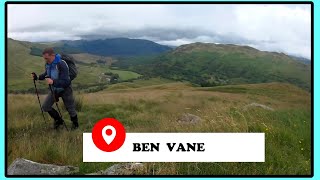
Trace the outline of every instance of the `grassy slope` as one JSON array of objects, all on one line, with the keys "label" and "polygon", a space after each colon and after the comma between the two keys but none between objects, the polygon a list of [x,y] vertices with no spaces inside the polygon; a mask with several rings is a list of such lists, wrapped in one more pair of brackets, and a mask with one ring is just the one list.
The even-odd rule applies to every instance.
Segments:
[{"label": "grassy slope", "polygon": [[[44,61],[41,57],[37,56],[30,55],[30,47],[35,46],[43,48],[48,46],[45,44],[39,44],[27,42],[22,42],[9,39],[8,42],[8,61],[7,59],[8,67],[8,77],[7,75],[8,83],[8,90],[25,90],[33,88],[33,84],[30,78],[30,73],[35,72],[38,74],[44,72]],[[140,76],[139,74],[130,71],[114,70],[109,69],[108,66],[93,65],[87,64],[76,64],[79,70],[79,74],[77,78],[73,82],[74,86],[80,85],[91,86],[98,84],[98,77],[101,73],[110,72],[116,73],[120,75],[120,80],[126,80],[136,78]],[[88,54],[84,55],[82,54],[78,56],[81,57],[81,61],[84,62],[85,58],[89,58],[87,63],[97,60],[101,57]],[[38,87],[43,89],[47,86],[43,83]]]},{"label": "grassy slope", "polygon": [[30,48],[29,44],[25,43],[18,43],[17,41],[9,40],[8,43],[7,53],[8,55],[7,63],[8,67],[7,71],[8,73],[7,77],[8,83],[8,88],[10,89],[14,89],[29,88],[33,86],[32,82],[30,79],[30,73],[33,72],[39,72],[43,71],[44,67],[43,61],[41,57],[38,57],[29,55],[30,49]]},{"label": "grassy slope", "polygon": [[[289,84],[276,83],[228,86],[211,88],[197,88],[184,83],[178,83],[160,79],[151,79],[147,81],[138,80],[133,83],[126,83],[116,84],[106,90],[96,93],[82,94],[75,94],[83,103],[79,112],[80,124],[80,130],[68,133],[64,130],[57,132],[51,130],[51,119],[46,125],[42,119],[36,97],[32,95],[9,95],[8,102],[8,159],[10,164],[18,156],[45,163],[66,164],[79,166],[81,174],[93,172],[107,168],[114,163],[82,163],[82,132],[90,132],[95,122],[104,117],[115,117],[123,123],[127,132],[266,132],[266,163],[146,163],[147,169],[141,174],[206,174],[227,175],[250,174],[254,175],[269,174],[310,174],[311,170],[310,158],[311,98],[309,93]],[[204,121],[197,125],[179,125],[176,120],[183,113],[190,113],[200,116]],[[276,111],[269,111],[258,108],[252,108],[244,111],[243,106],[253,102],[260,103],[272,107]],[[68,116],[64,109],[64,118]],[[70,127],[70,122],[67,118],[67,123]]]}]

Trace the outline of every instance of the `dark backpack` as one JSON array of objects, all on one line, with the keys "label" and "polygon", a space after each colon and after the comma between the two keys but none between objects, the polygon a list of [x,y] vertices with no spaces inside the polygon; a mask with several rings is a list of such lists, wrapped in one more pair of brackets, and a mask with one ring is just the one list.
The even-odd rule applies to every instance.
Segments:
[{"label": "dark backpack", "polygon": [[75,64],[75,59],[70,55],[65,54],[61,54],[61,59],[65,61],[68,66],[69,72],[69,76],[71,81],[77,77],[78,72],[77,68]]}]

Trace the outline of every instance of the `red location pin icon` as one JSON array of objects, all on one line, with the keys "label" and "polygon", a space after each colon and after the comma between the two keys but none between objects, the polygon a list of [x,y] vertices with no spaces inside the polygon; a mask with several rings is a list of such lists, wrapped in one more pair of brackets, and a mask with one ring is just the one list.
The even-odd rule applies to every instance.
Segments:
[{"label": "red location pin icon", "polygon": [[112,126],[109,125],[105,126],[102,130],[102,135],[104,139],[108,145],[111,144],[111,143],[114,139],[116,135],[116,129]]},{"label": "red location pin icon", "polygon": [[92,133],[92,137],[93,141],[97,148],[98,148],[103,151],[107,152],[111,152],[116,150],[120,148],[123,144],[125,140],[126,135],[124,126],[117,120],[113,118],[104,118],[96,123],[93,128]]}]

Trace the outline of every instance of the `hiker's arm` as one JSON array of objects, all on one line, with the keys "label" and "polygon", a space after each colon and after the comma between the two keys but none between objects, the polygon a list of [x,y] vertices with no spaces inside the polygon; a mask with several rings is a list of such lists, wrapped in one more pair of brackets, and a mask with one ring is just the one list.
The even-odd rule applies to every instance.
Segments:
[{"label": "hiker's arm", "polygon": [[39,75],[38,80],[44,80],[47,74],[46,70],[44,73]]},{"label": "hiker's arm", "polygon": [[62,61],[58,64],[59,72],[59,79],[53,80],[53,86],[59,88],[66,88],[66,87],[70,86],[71,82],[71,81],[69,77],[69,70],[66,64]]}]

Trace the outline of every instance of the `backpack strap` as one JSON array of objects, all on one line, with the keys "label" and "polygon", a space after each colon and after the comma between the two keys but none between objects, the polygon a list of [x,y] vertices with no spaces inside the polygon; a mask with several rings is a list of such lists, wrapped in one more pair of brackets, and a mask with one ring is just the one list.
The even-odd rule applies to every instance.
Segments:
[{"label": "backpack strap", "polygon": [[59,71],[61,64],[60,63],[63,62],[64,62],[68,69],[69,72],[69,67],[65,60],[61,59],[61,62],[59,63],[57,65]]}]

